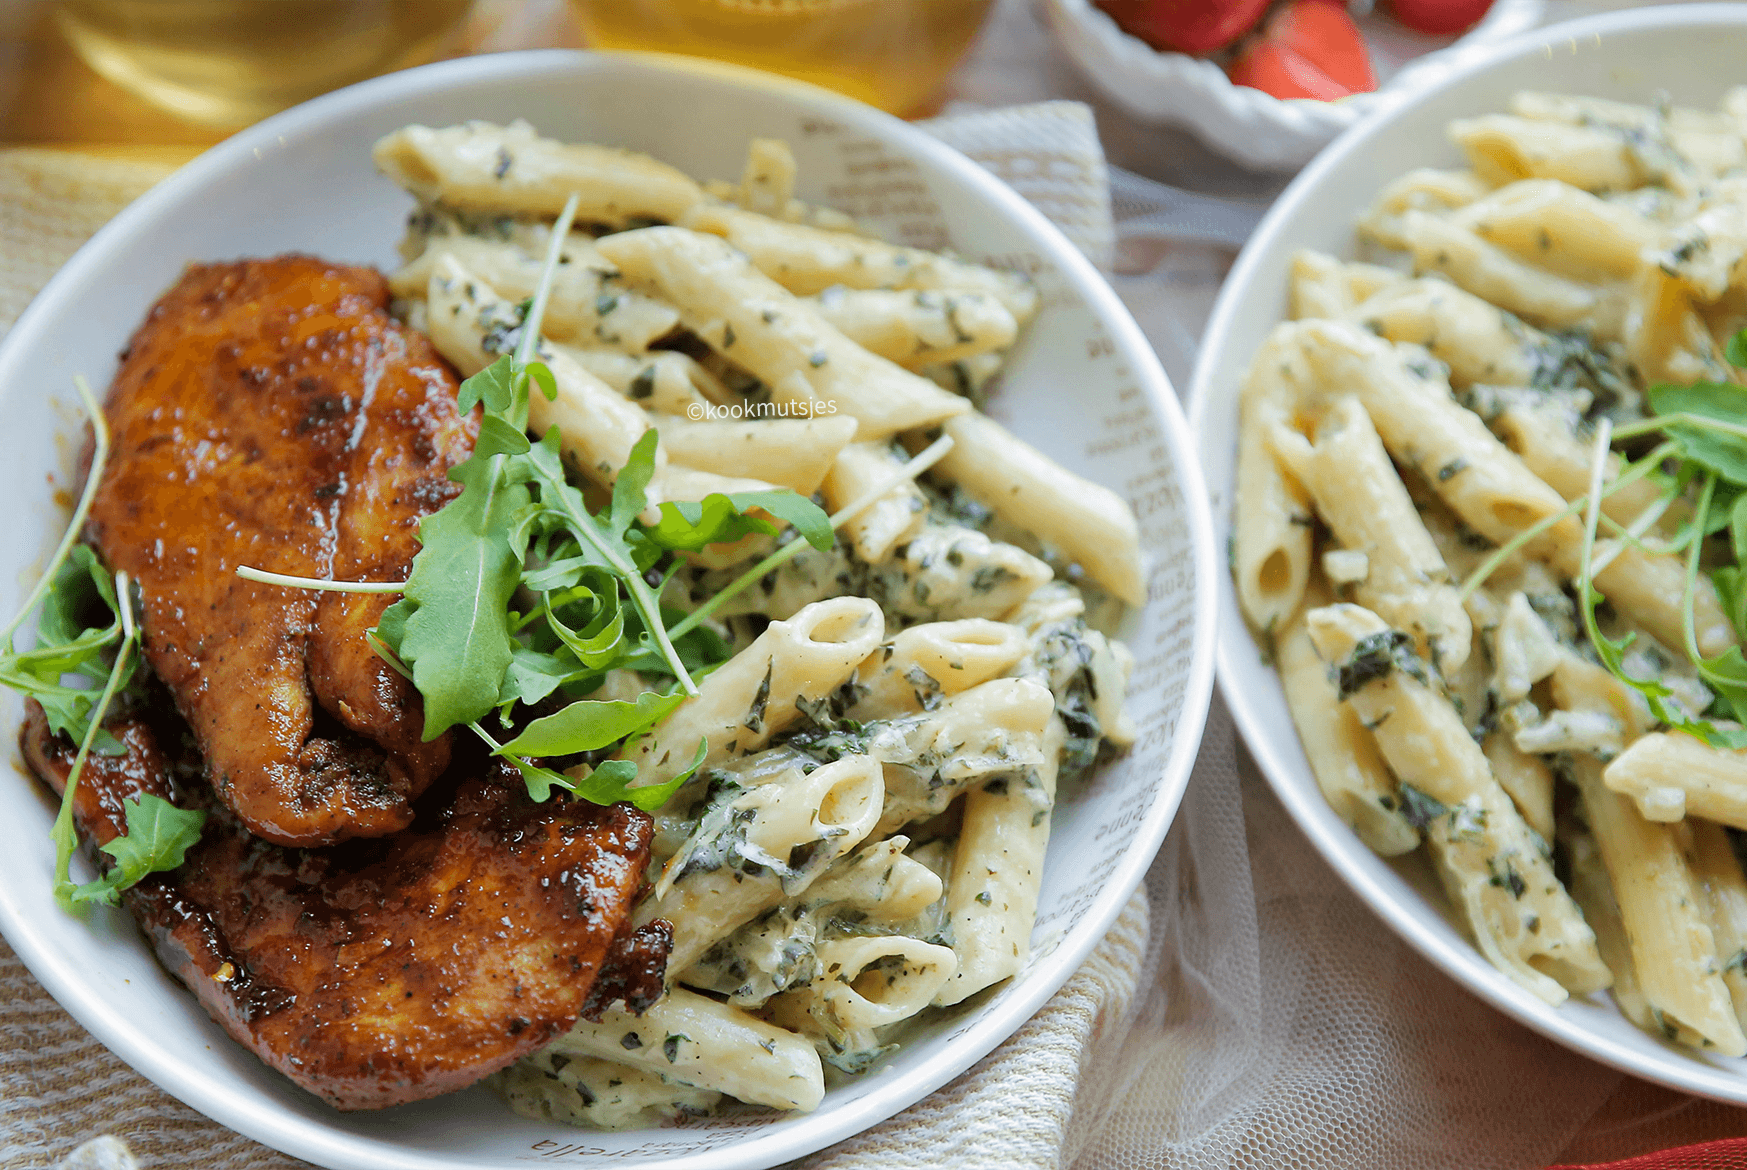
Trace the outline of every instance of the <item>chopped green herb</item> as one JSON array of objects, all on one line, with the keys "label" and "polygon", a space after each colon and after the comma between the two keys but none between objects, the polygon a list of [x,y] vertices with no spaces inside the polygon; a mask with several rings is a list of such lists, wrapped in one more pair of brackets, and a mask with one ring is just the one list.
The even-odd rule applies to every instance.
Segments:
[{"label": "chopped green herb", "polygon": [[1340,699],[1344,700],[1373,682],[1386,677],[1393,671],[1398,669],[1424,683],[1429,679],[1425,665],[1415,651],[1413,637],[1400,630],[1386,630],[1369,635],[1359,641],[1347,659],[1336,668],[1336,680]]}]

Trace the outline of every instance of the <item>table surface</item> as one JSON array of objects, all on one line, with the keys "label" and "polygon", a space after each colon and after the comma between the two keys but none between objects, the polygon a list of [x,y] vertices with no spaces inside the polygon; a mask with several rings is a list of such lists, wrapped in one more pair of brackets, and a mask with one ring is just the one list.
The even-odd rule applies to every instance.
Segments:
[{"label": "table surface", "polygon": [[[0,146],[37,145],[112,157],[180,164],[229,134],[187,124],[99,76],[76,57],[55,29],[50,0],[0,0]],[[937,105],[946,110],[960,103],[991,107],[1060,97],[1083,101],[1094,107],[1105,151],[1113,164],[1178,187],[1264,206],[1283,186],[1285,177],[1244,172],[1183,132],[1140,124],[1101,99],[1050,40],[1029,0],[998,0],[989,24],[949,80]],[[1177,385],[1186,385],[1197,339],[1231,255],[1202,247],[1176,262],[1168,278],[1136,297],[1130,280],[1123,292],[1158,344],[1162,361]],[[1747,1114],[1626,1078],[1567,1152],[1569,1161],[1584,1157],[1598,1135],[1658,1118],[1657,1133],[1673,1145],[1747,1133]],[[459,54],[536,47],[580,47],[584,43],[561,0],[480,0],[455,44]],[[1627,5],[1619,0],[1549,0],[1553,18]],[[1118,257],[1117,273],[1157,273],[1160,257],[1156,252]]]}]

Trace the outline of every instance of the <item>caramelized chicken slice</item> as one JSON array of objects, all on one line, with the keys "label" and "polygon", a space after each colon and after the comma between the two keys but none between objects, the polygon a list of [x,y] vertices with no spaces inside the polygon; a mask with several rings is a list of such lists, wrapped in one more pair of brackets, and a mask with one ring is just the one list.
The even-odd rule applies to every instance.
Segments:
[{"label": "caramelized chicken slice", "polygon": [[105,407],[114,445],[85,533],[112,568],[132,573],[144,590],[144,659],[168,686],[198,738],[214,791],[254,833],[284,845],[315,845],[394,832],[412,822],[411,802],[447,766],[449,738],[424,742],[420,698],[412,686],[375,657],[363,636],[393,599],[385,595],[324,594],[238,579],[237,565],[320,578],[404,580],[418,548],[417,523],[458,491],[446,474],[470,453],[477,425],[456,411],[454,377],[426,340],[386,315],[386,283],[375,271],[290,256],[193,267],[158,303],[133,338]]},{"label": "caramelized chicken slice", "polygon": [[630,1014],[640,1016],[664,994],[667,963],[673,944],[673,927],[667,920],[658,918],[635,928],[627,921],[613,941],[581,1013],[583,1018],[597,1022],[607,1008],[619,1005]]},{"label": "caramelized chicken slice", "polygon": [[[212,803],[203,835],[178,871],[152,875],[122,895],[161,959],[230,1034],[296,1083],[342,1110],[381,1108],[458,1090],[532,1052],[567,1030],[582,1011],[605,955],[623,926],[646,864],[652,829],[650,817],[625,805],[605,807],[560,798],[536,805],[516,788],[465,780],[452,795],[432,791],[413,827],[388,840],[362,840],[320,850],[279,847],[253,837],[222,807]],[[139,716],[120,716],[106,724],[128,750],[122,757],[90,756],[75,795],[77,824],[89,845],[101,845],[124,827],[122,800],[147,791],[195,808],[209,793],[197,778],[181,787],[150,726]],[[75,752],[32,703],[20,738],[27,759],[45,782],[62,789]]]}]

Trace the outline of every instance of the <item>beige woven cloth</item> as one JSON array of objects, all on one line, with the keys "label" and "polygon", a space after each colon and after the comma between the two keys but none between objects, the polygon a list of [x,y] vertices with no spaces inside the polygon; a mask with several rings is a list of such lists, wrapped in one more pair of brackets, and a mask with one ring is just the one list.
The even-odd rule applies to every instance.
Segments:
[{"label": "beige woven cloth", "polygon": [[[1145,890],[1136,891],[1111,933],[1067,986],[1008,1042],[951,1085],[882,1125],[802,1163],[831,1170],[940,1165],[1049,1170],[1061,1164],[1085,1059],[1116,1046],[1124,1032],[1149,944]],[[204,1118],[128,1068],[55,1004],[4,942],[0,942],[0,1167],[12,1170],[127,1170],[131,1167],[278,1170],[308,1165],[260,1145]],[[34,150],[0,151],[0,333],[9,328],[37,290],[89,235],[168,172],[165,167]],[[1113,241],[1104,161],[1089,111],[1077,102],[1049,102],[1023,108],[983,111],[940,120],[927,127],[1004,178],[1054,220],[1095,260],[1107,265]]]}]

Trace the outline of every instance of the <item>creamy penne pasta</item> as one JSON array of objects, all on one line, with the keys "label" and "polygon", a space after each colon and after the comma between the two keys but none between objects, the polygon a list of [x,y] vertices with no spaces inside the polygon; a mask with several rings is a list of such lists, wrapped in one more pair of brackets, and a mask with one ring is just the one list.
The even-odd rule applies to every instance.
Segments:
[{"label": "creamy penne pasta", "polygon": [[1453,121],[1448,130],[1467,167],[1416,170],[1388,184],[1356,222],[1363,260],[1311,251],[1291,257],[1286,314],[1231,392],[1240,398],[1231,569],[1240,610],[1275,663],[1310,768],[1331,807],[1374,852],[1397,857],[1424,842],[1450,901],[1485,957],[1526,991],[1550,1003],[1607,987],[1627,1019],[1672,1041],[1730,1056],[1747,1052],[1747,882],[1732,834],[1747,831],[1747,678],[1738,649],[1747,630],[1747,515],[1733,449],[1747,421],[1747,87],[1712,111],[1525,91],[1501,111]]},{"label": "creamy penne pasta", "polygon": [[[503,754],[553,799],[629,777],[617,798],[653,811],[648,863],[589,1004],[573,1028],[494,1077],[519,1113],[598,1128],[630,1127],[715,1111],[727,1098],[782,1110],[813,1110],[825,1091],[823,1068],[865,1073],[922,1023],[1026,970],[1059,790],[1139,734],[1124,704],[1134,658],[1087,618],[1147,602],[1149,565],[1131,504],[1118,492],[1069,471],[980,411],[1041,303],[1030,279],[973,260],[894,245],[867,235],[845,214],[797,197],[806,188],[793,151],[779,139],[753,138],[739,177],[696,180],[651,157],[603,146],[557,143],[525,123],[408,127],[382,139],[375,161],[418,200],[390,283],[396,310],[464,374],[515,400],[514,371],[526,366],[526,433],[483,393],[482,444],[563,457],[566,495],[509,478],[510,539],[529,549],[510,618],[553,634],[519,635],[505,673],[502,727],[515,703],[551,705]],[[511,751],[590,704],[609,723],[639,705],[665,711],[633,732],[554,750],[547,766]],[[1321,275],[1348,310],[1403,277],[1363,265]],[[641,603],[607,604],[597,576],[616,556],[650,593]],[[634,523],[624,494],[642,493]]]}]

